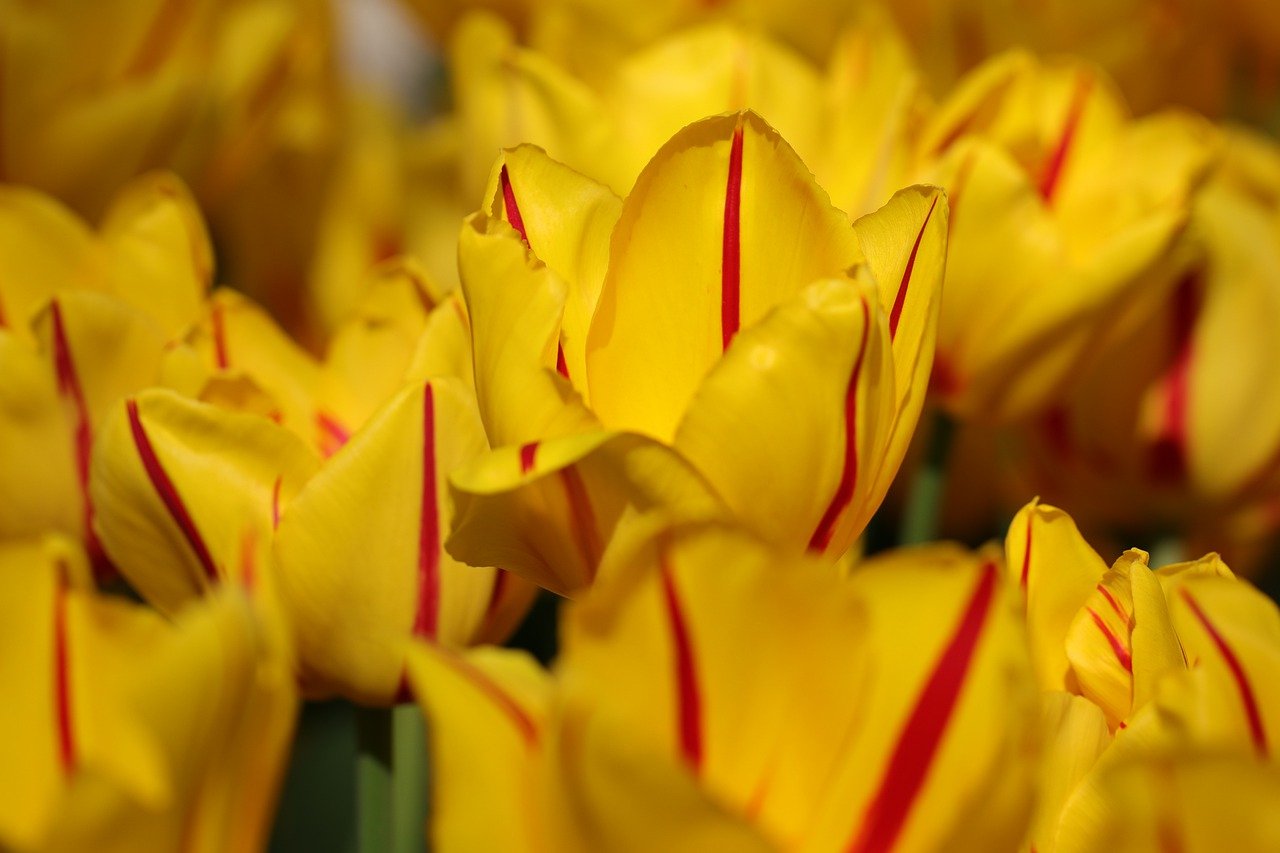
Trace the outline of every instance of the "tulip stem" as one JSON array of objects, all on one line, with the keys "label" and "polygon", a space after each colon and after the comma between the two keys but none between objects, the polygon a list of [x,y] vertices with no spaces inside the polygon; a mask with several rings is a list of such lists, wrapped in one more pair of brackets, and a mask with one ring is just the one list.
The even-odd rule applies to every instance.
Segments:
[{"label": "tulip stem", "polygon": [[938,410],[932,417],[923,461],[910,486],[899,532],[899,545],[922,544],[936,539],[940,511],[945,484],[947,464],[954,432],[954,422],[945,414]]},{"label": "tulip stem", "polygon": [[391,712],[387,709],[357,707],[356,713],[358,753],[356,758],[358,843],[359,853],[387,853],[390,849],[392,821],[392,739]]},{"label": "tulip stem", "polygon": [[417,704],[404,704],[392,709],[393,764],[392,795],[392,849],[398,853],[426,850],[425,828],[428,808],[427,750],[424,719]]}]

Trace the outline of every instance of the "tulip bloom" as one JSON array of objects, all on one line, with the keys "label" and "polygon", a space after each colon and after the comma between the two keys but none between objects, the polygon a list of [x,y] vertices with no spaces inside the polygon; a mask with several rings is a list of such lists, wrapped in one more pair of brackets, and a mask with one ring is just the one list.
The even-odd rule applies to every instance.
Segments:
[{"label": "tulip bloom", "polygon": [[124,850],[188,848],[207,851],[256,848],[265,842],[298,705],[286,647],[268,611],[230,589],[170,624],[149,609],[91,591],[86,556],[69,541],[50,538],[39,542],[0,546],[0,607],[4,607],[0,663],[8,691],[1,711],[5,760],[0,768],[0,843],[9,850],[78,849]]},{"label": "tulip bloom", "polygon": [[[1016,516],[1005,544],[1009,579],[1023,590],[1032,658],[1044,696],[1043,717],[1050,740],[1042,770],[1043,791],[1027,844],[1035,850],[1097,849],[1096,821],[1109,815],[1117,787],[1148,803],[1152,782],[1134,767],[1176,766],[1217,755],[1243,766],[1273,759],[1273,744],[1280,727],[1280,611],[1267,597],[1235,578],[1216,555],[1150,570],[1142,551],[1129,551],[1109,570],[1080,536],[1072,520],[1060,510],[1033,501]],[[1171,813],[1170,822],[1191,838],[1203,831],[1197,811],[1185,817]],[[1149,830],[1140,819],[1134,837]],[[1259,774],[1266,789],[1269,771]]]},{"label": "tulip bloom", "polygon": [[503,565],[559,593],[587,586],[614,527],[627,510],[664,506],[693,515],[732,513],[771,542],[836,558],[848,549],[886,492],[918,417],[929,368],[946,242],[947,200],[936,188],[914,187],[899,192],[885,208],[849,226],[783,140],[753,112],[706,119],[684,129],[659,151],[626,201],[527,146],[506,153],[495,170],[487,207],[469,219],[461,237],[460,271],[471,318],[479,409],[494,453],[459,471],[453,480],[459,513],[449,549],[472,565]]},{"label": "tulip bloom", "polygon": [[[146,599],[170,614],[225,583],[268,583],[278,596],[297,649],[302,683],[313,694],[338,693],[366,704],[388,704],[403,694],[403,654],[408,638],[419,637],[454,645],[502,639],[525,612],[533,590],[499,571],[458,565],[440,547],[453,517],[444,486],[453,470],[488,448],[470,386],[449,373],[469,375],[467,327],[457,299],[434,306],[411,270],[395,269],[376,282],[363,309],[338,333],[324,365],[311,363],[255,309],[235,296],[215,301],[210,318],[173,354],[204,387],[198,399],[156,388],[116,404],[100,434],[91,484],[103,546],[122,572]],[[254,577],[246,577],[239,556],[247,538],[271,553]]]},{"label": "tulip bloom", "polygon": [[463,656],[420,645],[411,656],[410,673],[428,719],[436,791],[429,827],[433,849],[587,850],[722,849],[880,850],[1012,845],[1024,827],[1029,805],[1034,691],[1016,611],[994,564],[979,557],[935,549],[859,566],[847,579],[813,558],[788,556],[721,525],[657,525],[641,521],[613,553],[591,595],[570,605],[564,620],[564,652],[550,677],[517,653],[484,650]]},{"label": "tulip bloom", "polygon": [[929,123],[919,148],[931,179],[947,187],[954,207],[945,295],[939,328],[934,386],[944,406],[963,418],[1008,422],[1035,414],[1061,399],[1074,374],[1110,342],[1161,307],[1175,281],[1167,265],[1188,218],[1190,195],[1206,172],[1213,139],[1205,122],[1181,114],[1162,114],[1131,121],[1122,102],[1098,71],[1079,64],[1039,62],[1020,52],[992,58],[962,83]]},{"label": "tulip bloom", "polygon": [[201,219],[184,186],[170,175],[152,174],[135,181],[118,196],[97,233],[53,200],[26,188],[0,187],[0,266],[7,271],[0,283],[0,437],[0,539],[38,535],[54,529],[84,540],[99,570],[104,569],[92,529],[94,508],[87,492],[93,440],[109,407],[122,396],[160,381],[165,348],[199,318],[212,271],[212,252]]}]

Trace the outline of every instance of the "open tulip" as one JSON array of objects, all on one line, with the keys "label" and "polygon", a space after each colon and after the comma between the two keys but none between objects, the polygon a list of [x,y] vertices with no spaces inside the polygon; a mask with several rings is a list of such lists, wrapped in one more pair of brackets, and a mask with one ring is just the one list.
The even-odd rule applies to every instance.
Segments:
[{"label": "open tulip", "polygon": [[480,414],[495,452],[454,475],[459,517],[449,548],[470,564],[507,566],[556,591],[568,593],[587,585],[624,509],[666,505],[694,515],[730,511],[767,539],[794,551],[809,550],[836,558],[848,549],[882,498],[918,418],[931,358],[945,247],[946,199],[936,188],[912,187],[850,228],[784,141],[758,115],[748,112],[706,119],[683,130],[658,152],[625,201],[528,146],[508,151],[495,169],[487,206],[468,220],[461,237],[460,270],[471,319]]},{"label": "open tulip", "polygon": [[410,673],[430,723],[432,760],[441,795],[432,812],[430,828],[434,849],[720,849],[903,850],[1016,842],[1027,816],[1034,692],[1014,604],[993,564],[966,554],[921,552],[859,567],[845,579],[814,558],[784,555],[720,524],[645,524],[629,527],[625,545],[615,549],[598,586],[564,616],[564,652],[550,677],[513,652],[481,651],[462,656],[420,645],[411,656]]},{"label": "open tulip", "polygon": [[1041,62],[1018,51],[989,60],[961,84],[930,121],[919,148],[931,179],[949,188],[953,207],[947,281],[939,329],[934,384],[943,404],[961,417],[1004,422],[1036,414],[1061,398],[1076,371],[1124,330],[1158,310],[1175,283],[1169,264],[1189,214],[1190,195],[1206,172],[1214,140],[1206,122],[1182,114],[1161,114],[1133,120],[1100,71],[1081,64]]},{"label": "open tulip", "polygon": [[268,613],[230,589],[170,625],[150,609],[88,590],[88,564],[74,542],[52,539],[0,547],[4,642],[0,644],[0,666],[9,689],[3,711],[5,760],[0,775],[4,804],[0,809],[0,843],[8,850],[82,849],[119,850],[186,848],[206,851],[253,848],[264,843],[298,705],[286,651]]}]

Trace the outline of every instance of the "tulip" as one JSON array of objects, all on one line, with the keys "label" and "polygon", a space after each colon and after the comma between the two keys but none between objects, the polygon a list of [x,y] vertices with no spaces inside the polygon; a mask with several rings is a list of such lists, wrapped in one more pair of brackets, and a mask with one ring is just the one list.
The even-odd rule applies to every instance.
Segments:
[{"label": "tulip", "polygon": [[264,843],[294,721],[297,694],[290,676],[287,646],[281,645],[269,611],[228,590],[170,625],[149,609],[91,591],[87,558],[70,540],[50,539],[0,547],[0,581],[5,587],[5,636],[0,661],[9,690],[3,709],[6,759],[0,777],[5,796],[0,813],[0,843],[7,849],[177,849],[216,850],[256,848]]},{"label": "tulip", "polygon": [[953,208],[947,288],[940,320],[934,386],[943,405],[962,418],[1008,422],[1040,413],[1063,398],[1074,374],[1136,323],[1156,312],[1176,283],[1168,267],[1188,216],[1190,196],[1205,174],[1212,148],[1210,130],[1201,120],[1169,112],[1133,121],[1101,72],[1077,63],[1041,63],[1017,51],[992,59],[966,78],[930,122],[919,147],[931,179],[949,188]]},{"label": "tulip", "polygon": [[563,655],[549,675],[518,653],[484,649],[464,656],[419,644],[410,657],[410,675],[428,719],[434,778],[439,780],[429,828],[433,849],[746,849],[881,850],[1012,844],[1023,828],[1029,803],[1032,683],[1017,616],[994,564],[977,555],[924,550],[862,565],[846,579],[811,557],[785,555],[719,523],[672,525],[651,516],[629,526],[589,597],[571,604],[563,622]]},{"label": "tulip", "polygon": [[449,549],[472,565],[503,565],[557,592],[570,593],[588,585],[615,526],[625,513],[664,505],[695,516],[731,513],[773,543],[838,557],[848,549],[885,493],[918,417],[930,360],[945,246],[946,200],[936,188],[908,187],[882,209],[849,227],[783,140],[753,112],[706,119],[679,132],[655,157],[626,201],[527,146],[506,153],[496,169],[486,208],[469,219],[460,239],[460,272],[471,319],[479,410],[494,452],[454,475],[458,516]]}]

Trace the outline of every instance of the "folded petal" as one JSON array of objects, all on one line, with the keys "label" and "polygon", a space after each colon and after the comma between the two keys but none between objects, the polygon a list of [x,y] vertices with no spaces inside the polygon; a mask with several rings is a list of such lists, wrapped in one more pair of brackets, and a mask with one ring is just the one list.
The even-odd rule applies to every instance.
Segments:
[{"label": "folded petal", "polygon": [[1038,498],[1020,510],[1011,522],[1005,543],[1005,562],[1010,580],[1023,588],[1026,602],[1026,616],[1031,654],[1042,690],[1069,690],[1070,667],[1066,651],[1068,631],[1080,610],[1088,602],[1107,570],[1106,564],[1083,538],[1071,517],[1059,508],[1039,503]]},{"label": "folded petal", "polygon": [[574,596],[589,587],[599,571],[600,560],[624,520],[657,507],[679,517],[702,518],[724,515],[724,506],[696,470],[671,449],[636,434],[597,432],[497,449],[456,472],[449,483],[456,513],[447,547],[450,554],[471,566],[501,566],[557,594]]},{"label": "folded petal", "polygon": [[407,388],[385,405],[299,492],[283,513],[275,544],[280,595],[296,635],[304,684],[316,692],[335,691],[363,703],[387,704],[400,690],[405,648],[411,636],[459,647],[472,641],[483,625],[496,589],[495,571],[460,565],[440,547],[453,518],[444,486],[453,471],[487,449],[473,400],[460,382],[442,379]]},{"label": "folded petal", "polygon": [[161,390],[150,390],[115,405],[102,425],[95,450],[89,491],[97,511],[97,528],[107,555],[145,599],[170,615],[223,580],[240,578],[246,531],[260,541],[268,541],[281,512],[319,465],[316,456],[293,434],[262,416],[232,412]]},{"label": "folded petal", "polygon": [[842,275],[862,258],[845,216],[833,206],[787,143],[756,114],[749,112],[705,119],[682,130],[655,155],[626,200],[613,240],[609,269],[587,340],[587,370],[593,408],[607,426],[635,430],[668,442],[702,377],[741,329],[746,329],[813,280]]},{"label": "folded petal", "polygon": [[1113,741],[1104,714],[1099,707],[1086,698],[1059,691],[1052,691],[1042,694],[1041,720],[1045,738],[1045,745],[1039,775],[1039,791],[1034,816],[1024,843],[1029,850],[1054,851],[1063,814],[1064,805],[1094,768],[1098,759]]},{"label": "folded petal", "polygon": [[674,448],[699,469],[734,512],[765,539],[795,551],[807,549],[837,557],[853,543],[885,494],[875,488],[894,415],[891,393],[893,367],[886,321],[873,288],[846,279],[815,283],[741,333],[701,383],[676,431]]}]

